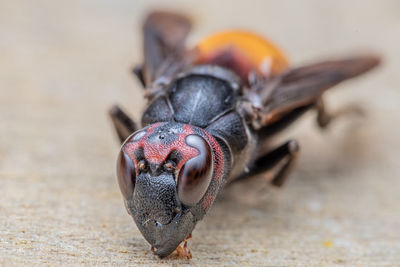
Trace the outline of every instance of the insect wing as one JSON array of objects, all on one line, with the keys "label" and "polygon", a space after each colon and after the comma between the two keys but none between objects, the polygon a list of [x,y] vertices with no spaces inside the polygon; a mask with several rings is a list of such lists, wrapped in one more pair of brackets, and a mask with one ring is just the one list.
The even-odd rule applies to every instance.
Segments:
[{"label": "insect wing", "polygon": [[173,13],[164,12],[158,11],[160,12],[152,12],[147,18],[143,26],[144,38],[144,59],[143,78],[146,86],[149,87],[154,80],[163,75],[167,75],[170,68],[179,69],[179,63],[183,57],[185,40],[191,28],[191,23],[185,16]]},{"label": "insect wing", "polygon": [[333,61],[327,61],[292,69],[285,73],[274,77],[270,79],[265,80],[261,90],[256,94],[262,106],[257,117],[258,122],[256,124],[263,126],[267,125],[277,120],[283,115],[297,108],[315,103],[320,96],[328,89],[344,80],[352,78],[368,71],[379,64],[379,58],[374,56],[365,56]]}]

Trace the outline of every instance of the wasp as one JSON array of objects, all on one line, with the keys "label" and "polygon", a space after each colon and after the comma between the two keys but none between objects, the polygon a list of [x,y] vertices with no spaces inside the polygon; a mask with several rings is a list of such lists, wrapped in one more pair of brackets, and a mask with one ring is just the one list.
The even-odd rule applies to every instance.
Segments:
[{"label": "wasp", "polygon": [[185,48],[185,41],[191,29],[191,22],[184,15],[160,11],[149,13],[143,25],[144,62],[133,70],[143,86],[146,106],[141,118],[141,128],[118,106],[111,108],[110,115],[117,134],[122,144],[117,161],[117,178],[127,211],[133,218],[144,238],[151,244],[153,252],[160,257],[167,257],[184,241],[189,238],[196,225],[205,215],[224,186],[232,181],[268,171],[272,171],[271,183],[276,186],[283,185],[299,154],[300,144],[295,140],[290,140],[272,149],[268,145],[273,137],[310,110],[316,110],[318,126],[325,129],[339,113],[329,113],[324,107],[323,96],[325,91],[343,81],[365,73],[379,64],[379,57],[374,55],[362,55],[336,60],[329,60],[298,67],[290,67],[284,54],[272,43],[259,35],[245,31],[225,31],[210,36],[201,41],[193,48]]}]

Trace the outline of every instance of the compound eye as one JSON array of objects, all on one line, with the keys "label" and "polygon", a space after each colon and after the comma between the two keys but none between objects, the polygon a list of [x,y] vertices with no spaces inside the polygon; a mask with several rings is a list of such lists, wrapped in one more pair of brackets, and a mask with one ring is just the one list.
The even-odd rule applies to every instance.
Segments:
[{"label": "compound eye", "polygon": [[121,192],[123,196],[126,200],[131,199],[133,194],[136,178],[136,171],[134,163],[132,161],[128,155],[121,148],[117,161],[117,172],[118,182]]},{"label": "compound eye", "polygon": [[213,165],[212,152],[207,142],[201,137],[197,135],[190,135],[186,137],[186,144],[198,150],[199,154],[195,157],[187,161],[179,172],[178,181],[178,195],[181,202],[188,206],[194,206],[201,200],[208,188],[212,177]]}]

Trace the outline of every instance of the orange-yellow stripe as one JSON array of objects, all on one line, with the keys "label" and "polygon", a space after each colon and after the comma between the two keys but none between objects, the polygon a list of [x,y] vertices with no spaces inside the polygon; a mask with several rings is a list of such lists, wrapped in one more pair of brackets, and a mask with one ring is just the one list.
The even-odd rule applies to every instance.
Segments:
[{"label": "orange-yellow stripe", "polygon": [[214,34],[201,41],[197,46],[201,58],[205,58],[223,49],[230,48],[246,56],[258,71],[265,74],[265,65],[271,64],[271,68],[270,72],[273,74],[281,72],[288,67],[288,61],[282,52],[270,41],[256,34],[245,31],[236,30],[234,31],[226,31]]}]

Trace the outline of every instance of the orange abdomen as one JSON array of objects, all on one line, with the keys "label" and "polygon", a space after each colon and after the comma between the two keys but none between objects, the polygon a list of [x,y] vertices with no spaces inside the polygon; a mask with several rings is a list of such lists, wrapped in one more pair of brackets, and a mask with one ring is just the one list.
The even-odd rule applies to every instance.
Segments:
[{"label": "orange abdomen", "polygon": [[199,55],[196,61],[197,64],[217,64],[231,69],[247,81],[249,71],[253,70],[264,76],[270,76],[283,72],[288,66],[288,61],[282,52],[274,45],[269,41],[260,36],[250,32],[244,31],[226,31],[209,36],[201,41],[196,47],[197,51]]}]

